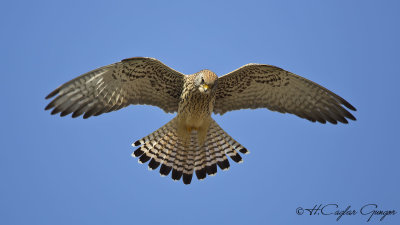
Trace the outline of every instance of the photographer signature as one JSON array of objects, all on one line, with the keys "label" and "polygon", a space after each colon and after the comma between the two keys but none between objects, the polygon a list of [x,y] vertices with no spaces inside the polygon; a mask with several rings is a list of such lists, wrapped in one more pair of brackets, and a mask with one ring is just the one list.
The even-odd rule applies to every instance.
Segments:
[{"label": "photographer signature", "polygon": [[339,204],[321,204],[313,206],[315,207],[311,208],[298,207],[295,212],[299,215],[333,215],[337,216],[336,221],[338,221],[344,216],[353,216],[359,214],[363,215],[368,217],[367,222],[371,221],[372,217],[377,217],[381,222],[387,216],[389,216],[397,214],[397,211],[393,209],[391,210],[384,210],[378,209],[378,204],[367,204],[363,206],[358,210],[354,209],[349,205],[344,209],[339,209]]}]

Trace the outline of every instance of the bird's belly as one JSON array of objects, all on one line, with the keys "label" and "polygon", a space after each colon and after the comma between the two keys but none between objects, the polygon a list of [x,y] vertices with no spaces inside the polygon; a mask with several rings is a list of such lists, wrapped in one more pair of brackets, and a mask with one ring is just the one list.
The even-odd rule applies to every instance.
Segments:
[{"label": "bird's belly", "polygon": [[190,136],[193,132],[197,132],[198,142],[200,145],[204,144],[204,143],[207,133],[211,119],[211,115],[206,113],[197,113],[199,112],[190,113],[189,111],[185,111],[187,112],[178,115],[178,135],[184,143],[187,143],[189,139],[190,141]]},{"label": "bird's belly", "polygon": [[184,122],[186,127],[188,127],[196,130],[203,126],[204,122],[209,118],[210,118],[210,115],[206,116],[208,115],[197,113],[189,113],[185,115],[184,116],[183,120]]}]

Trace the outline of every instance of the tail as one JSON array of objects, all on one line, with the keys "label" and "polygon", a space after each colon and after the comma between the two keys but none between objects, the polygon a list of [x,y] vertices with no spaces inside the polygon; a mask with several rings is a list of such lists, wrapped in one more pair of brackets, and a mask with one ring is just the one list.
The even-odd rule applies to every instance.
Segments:
[{"label": "tail", "polygon": [[217,164],[223,170],[229,169],[230,165],[226,155],[230,156],[233,161],[240,163],[243,161],[241,156],[236,151],[246,154],[250,152],[231,137],[212,119],[203,147],[198,145],[197,131],[192,131],[189,144],[183,144],[177,134],[177,116],[175,118],[151,134],[135,142],[133,146],[141,146],[132,153],[132,157],[139,157],[139,163],[144,163],[150,160],[148,167],[150,171],[158,168],[161,164],[160,171],[161,176],[167,176],[172,171],[172,180],[179,180],[182,176],[184,184],[190,184],[192,179],[193,171],[195,171],[196,175],[199,180],[206,178],[207,174],[211,176],[215,175],[217,171]]}]

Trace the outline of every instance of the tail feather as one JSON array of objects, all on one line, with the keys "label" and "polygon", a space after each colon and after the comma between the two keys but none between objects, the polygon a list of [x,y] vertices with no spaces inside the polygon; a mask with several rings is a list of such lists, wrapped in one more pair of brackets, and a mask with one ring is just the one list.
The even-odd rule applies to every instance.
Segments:
[{"label": "tail feather", "polygon": [[151,157],[146,154],[143,154],[139,159],[139,163],[141,164],[145,163],[151,159]]},{"label": "tail feather", "polygon": [[184,159],[185,155],[184,154],[185,152],[180,149],[180,146],[178,146],[175,157],[174,156],[173,164],[172,179],[176,181],[181,179],[180,178],[182,177],[184,167],[183,169],[183,167],[185,162]]},{"label": "tail feather", "polygon": [[165,137],[165,139],[167,142],[164,149],[163,150],[163,154],[161,162],[162,164],[160,168],[160,175],[162,176],[166,176],[171,172],[173,165],[174,158],[172,158],[176,155],[175,151],[177,147],[176,145],[177,143],[173,141],[174,131],[175,130],[173,130],[169,132],[167,137]]},{"label": "tail feather", "polygon": [[179,159],[176,159],[178,152],[179,146],[179,141],[176,136],[176,130],[174,129],[168,134],[170,134],[168,143],[169,145],[164,146],[168,150],[165,152],[166,156],[163,162],[163,165],[165,165],[165,170],[160,170],[160,175],[163,176],[167,176],[172,169],[172,176],[174,180],[179,180],[180,178],[179,173],[177,173],[176,169],[178,168],[177,163],[179,162],[174,162],[178,160]]},{"label": "tail feather", "polygon": [[153,170],[160,167],[159,171],[161,176],[166,176],[170,174],[173,180],[179,180],[182,178],[184,184],[190,184],[194,172],[199,180],[205,179],[207,175],[214,176],[217,172],[217,165],[222,170],[228,170],[230,165],[227,155],[235,162],[240,163],[243,161],[238,152],[246,154],[250,152],[230,136],[212,119],[204,144],[200,147],[196,130],[190,134],[190,142],[184,144],[178,136],[177,129],[177,117],[176,117],[159,129],[134,143],[133,146],[141,146],[133,152],[131,156],[139,157],[139,163],[144,163],[149,161],[148,166],[149,170]]},{"label": "tail feather", "polygon": [[161,163],[156,160],[154,159],[156,158],[152,158],[149,163],[148,166],[149,170],[153,170],[157,168],[158,168],[158,167],[160,164]]},{"label": "tail feather", "polygon": [[148,154],[152,159],[149,164],[149,166],[148,164],[149,170],[153,170],[157,168],[163,161],[164,157],[166,156],[165,152],[166,150],[167,149],[162,146],[166,146],[166,137],[168,137],[168,134],[167,134],[157,142],[153,147],[153,148],[148,151]]},{"label": "tail feather", "polygon": [[194,133],[192,133],[191,138],[191,142],[188,149],[185,152],[184,150],[185,156],[185,163],[183,173],[183,182],[186,184],[190,184],[192,179],[193,173],[195,166],[195,160],[199,152],[199,145],[197,141],[197,138]]},{"label": "tail feather", "polygon": [[196,173],[196,177],[200,180],[206,179],[205,178],[207,173],[206,172],[206,151],[201,151],[200,146],[196,146],[196,154],[194,164],[194,169]]},{"label": "tail feather", "polygon": [[171,130],[164,138],[166,143],[165,143],[162,154],[162,162],[164,165],[172,168],[174,159],[173,157],[176,155],[177,143],[178,145],[177,140],[175,137],[176,133],[175,135],[174,130]]},{"label": "tail feather", "polygon": [[133,143],[133,146],[145,145],[143,144],[147,143],[151,143],[149,142],[157,143],[160,139],[164,137],[164,134],[168,132],[172,128],[175,126],[176,121],[176,117],[170,121],[162,127],[152,133],[141,139]]},{"label": "tail feather", "polygon": [[189,150],[185,151],[185,162],[183,170],[183,180],[184,184],[190,184],[192,179],[194,163],[194,154],[192,154],[192,150]]},{"label": "tail feather", "polygon": [[171,178],[175,181],[181,180],[179,179],[181,178],[183,173],[181,169],[179,169],[173,168],[171,177],[173,177]]},{"label": "tail feather", "polygon": [[[206,160],[207,158],[206,165],[206,171],[208,175],[212,176],[216,175],[217,171],[217,166],[216,155],[213,146],[209,143],[205,145],[206,151],[205,149],[206,155]],[[208,139],[206,142],[207,143]]]},{"label": "tail feather", "polygon": [[160,174],[161,176],[165,176],[169,175],[169,174],[172,169],[173,168],[164,164],[162,164],[160,168]]}]

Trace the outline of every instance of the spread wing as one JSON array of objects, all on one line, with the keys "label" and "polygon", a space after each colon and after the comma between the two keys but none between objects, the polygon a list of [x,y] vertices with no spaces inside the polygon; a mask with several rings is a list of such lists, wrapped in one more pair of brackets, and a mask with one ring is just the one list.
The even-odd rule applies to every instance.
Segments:
[{"label": "spread wing", "polygon": [[338,95],[315,83],[302,77],[274,66],[258,64],[248,64],[219,78],[214,109],[214,113],[219,114],[223,114],[228,111],[242,109],[253,108],[265,108],[283,113],[290,113],[309,120],[313,122],[317,121],[323,123],[329,122],[335,124],[339,121],[343,123],[348,123],[347,119],[357,120],[345,107],[351,110],[356,110],[352,105]]},{"label": "spread wing", "polygon": [[136,57],[136,58],[125,59],[120,62],[104,66],[84,74],[62,85],[48,95],[46,99],[56,96],[46,107],[46,111],[53,108],[51,114],[56,114],[60,112],[61,117],[72,113],[72,117],[77,117],[83,114],[83,118],[87,118],[91,116],[96,116],[108,112],[117,110],[132,104],[143,104],[157,106],[167,112],[174,112],[178,110],[179,99],[183,86],[185,75],[172,69],[155,59],[151,58]]}]

